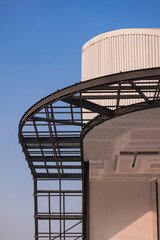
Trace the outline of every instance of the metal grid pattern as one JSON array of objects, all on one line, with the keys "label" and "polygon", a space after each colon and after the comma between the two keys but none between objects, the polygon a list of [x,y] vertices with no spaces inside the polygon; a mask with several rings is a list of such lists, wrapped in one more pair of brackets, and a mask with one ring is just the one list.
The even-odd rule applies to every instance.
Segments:
[{"label": "metal grid pattern", "polygon": [[19,127],[19,139],[26,157],[29,166],[34,179],[35,226],[35,240],[41,239],[48,240],[55,239],[59,240],[64,239],[84,239],[89,239],[88,226],[88,218],[89,214],[88,203],[89,199],[88,176],[88,164],[84,162],[83,155],[83,139],[87,133],[95,126],[105,121],[121,115],[136,111],[160,106],[160,98],[159,94],[160,90],[160,68],[156,68],[112,75],[91,80],[77,84],[52,94],[38,102],[25,113],[21,120]]},{"label": "metal grid pattern", "polygon": [[[35,218],[35,239],[40,239],[40,238],[48,240],[55,239],[82,239],[82,190],[83,168],[83,164],[81,154],[81,146],[80,135],[82,126],[81,113],[81,108],[60,101],[55,103],[48,105],[27,121],[22,131],[23,141],[26,150],[26,157],[34,177]],[[72,181],[76,181],[76,187],[74,187]],[[40,182],[44,183],[42,188]],[[50,185],[47,180],[50,180]],[[44,190],[44,185],[46,189]],[[43,209],[45,205],[45,210]]]},{"label": "metal grid pattern", "polygon": [[23,143],[28,151],[29,158],[31,165],[30,167],[36,178],[47,178],[54,175],[54,178],[72,178],[82,179],[82,164],[81,157],[80,140],[79,136],[81,132],[81,113],[79,108],[70,106],[62,102],[58,102],[58,104],[51,104],[43,109],[37,114],[28,120],[23,129],[22,133],[23,139]]}]

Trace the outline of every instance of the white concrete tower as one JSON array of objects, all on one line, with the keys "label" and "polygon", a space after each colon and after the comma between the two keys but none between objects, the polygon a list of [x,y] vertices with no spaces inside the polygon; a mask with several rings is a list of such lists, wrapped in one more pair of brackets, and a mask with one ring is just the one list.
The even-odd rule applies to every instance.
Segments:
[{"label": "white concrete tower", "polygon": [[82,81],[106,75],[122,72],[140,69],[151,68],[160,66],[160,29],[122,29],[101,34],[93,38],[83,45],[82,50]]}]

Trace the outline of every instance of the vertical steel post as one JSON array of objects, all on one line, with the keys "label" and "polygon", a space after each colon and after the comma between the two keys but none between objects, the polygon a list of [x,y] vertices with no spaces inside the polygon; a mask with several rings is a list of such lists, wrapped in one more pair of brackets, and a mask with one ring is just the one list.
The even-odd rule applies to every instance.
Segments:
[{"label": "vertical steel post", "polygon": [[59,207],[60,221],[60,240],[62,240],[62,198],[61,200],[62,196],[61,182],[61,178],[59,178]]},{"label": "vertical steel post", "polygon": [[48,203],[49,217],[49,240],[51,240],[51,217],[50,219],[51,215],[51,206],[50,195],[50,191],[48,194]]},{"label": "vertical steel post", "polygon": [[[65,193],[63,191],[63,217],[65,216]],[[65,240],[65,230],[66,232],[65,225],[65,218],[63,218],[63,227],[64,236],[63,239]]]},{"label": "vertical steel post", "polygon": [[83,165],[83,175],[84,173],[83,182],[83,240],[89,240],[89,162],[84,162]]},{"label": "vertical steel post", "polygon": [[35,240],[38,240],[38,206],[37,191],[37,179],[34,179],[34,211],[35,225]]},{"label": "vertical steel post", "polygon": [[157,240],[159,240],[160,239],[159,236],[160,238],[159,234],[160,236],[159,229],[159,198],[158,193],[159,195],[158,186],[158,182],[156,179],[156,201],[157,215]]}]

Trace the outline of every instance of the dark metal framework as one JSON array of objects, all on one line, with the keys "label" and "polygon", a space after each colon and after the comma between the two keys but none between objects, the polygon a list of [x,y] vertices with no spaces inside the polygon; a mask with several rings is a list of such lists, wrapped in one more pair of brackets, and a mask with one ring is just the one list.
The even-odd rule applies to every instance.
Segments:
[{"label": "dark metal framework", "polygon": [[76,84],[56,92],[39,101],[28,110],[21,119],[19,126],[19,139],[34,180],[35,232],[35,240],[41,239],[46,240],[56,239],[57,240],[67,239],[80,240],[89,240],[89,181],[88,176],[89,168],[88,163],[85,162],[83,156],[83,139],[88,131],[100,123],[121,115],[150,108],[160,107],[160,68],[154,68],[110,75],[94,79]]}]

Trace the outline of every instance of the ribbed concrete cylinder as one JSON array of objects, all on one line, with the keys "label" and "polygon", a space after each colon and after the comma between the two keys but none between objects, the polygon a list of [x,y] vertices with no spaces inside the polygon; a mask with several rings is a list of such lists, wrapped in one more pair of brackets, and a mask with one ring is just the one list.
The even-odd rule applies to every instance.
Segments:
[{"label": "ribbed concrete cylinder", "polygon": [[110,74],[128,71],[140,69],[151,68],[160,66],[160,29],[125,29],[121,30],[118,30],[101,34],[88,41],[82,48],[82,81]]}]

